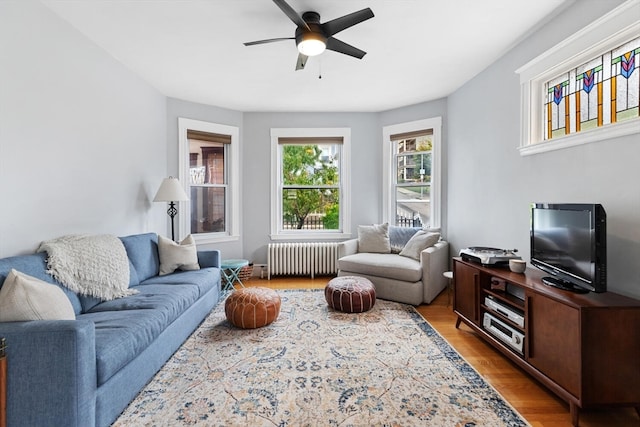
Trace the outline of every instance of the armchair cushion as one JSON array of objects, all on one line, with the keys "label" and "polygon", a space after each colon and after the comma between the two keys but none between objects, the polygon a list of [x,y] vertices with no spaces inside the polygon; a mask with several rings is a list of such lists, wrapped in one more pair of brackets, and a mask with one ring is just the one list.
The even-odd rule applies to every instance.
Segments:
[{"label": "armchair cushion", "polygon": [[406,257],[402,257],[397,254],[387,254],[367,253],[361,252],[356,254],[350,255],[340,258],[339,263],[339,269],[353,273],[385,277],[392,277],[398,280],[410,282],[416,282],[421,280],[422,274],[422,267],[419,261]]},{"label": "armchair cushion", "polygon": [[390,253],[391,251],[388,229],[389,227],[388,223],[378,224],[364,226],[362,225],[358,227],[358,252],[379,253]]},{"label": "armchair cushion", "polygon": [[420,260],[420,253],[425,249],[434,245],[440,240],[440,233],[433,233],[421,230],[414,234],[401,251],[399,255],[406,257],[412,258],[416,260]]}]

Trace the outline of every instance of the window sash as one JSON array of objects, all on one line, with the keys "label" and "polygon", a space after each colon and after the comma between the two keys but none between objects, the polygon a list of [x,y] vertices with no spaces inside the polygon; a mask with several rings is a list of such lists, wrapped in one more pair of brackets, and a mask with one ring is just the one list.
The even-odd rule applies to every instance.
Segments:
[{"label": "window sash", "polygon": [[[429,202],[413,198],[413,203],[428,204],[428,215],[424,211],[421,217],[428,219],[430,228],[440,229],[441,209],[440,199],[441,185],[441,128],[442,120],[440,116],[432,118],[386,126],[383,129],[383,167],[382,171],[384,187],[382,196],[383,202],[383,214],[382,221],[392,224],[396,224],[397,217],[398,201],[402,202],[407,200],[397,197],[398,189],[410,190],[422,187],[429,192]],[[398,182],[397,168],[399,156],[408,156],[422,154],[431,155],[431,168],[428,181],[426,178],[423,182]],[[420,136],[432,136],[430,150],[412,150],[398,153],[397,141],[403,141],[398,139],[404,137],[411,139]],[[413,226],[412,220],[399,225]]]},{"label": "window sash", "polygon": [[[280,159],[283,159],[285,147],[292,145],[303,146],[328,146],[333,148],[337,148],[337,155],[339,160],[337,166],[338,185],[326,184],[284,184],[284,161],[282,160],[280,166],[279,192],[282,196],[280,199],[280,222],[279,233],[314,233],[335,232],[335,229],[318,229],[314,227],[307,227],[299,229],[286,227],[286,214],[284,211],[284,200],[286,190],[301,190],[303,191],[329,189],[340,191],[340,177],[343,169],[342,160],[341,162],[343,137],[284,137],[278,139]],[[338,214],[338,230],[342,230],[342,215]],[[324,213],[322,212],[313,212],[308,214],[307,218],[316,213]],[[338,200],[339,205],[342,200]]]},{"label": "window sash", "polygon": [[[240,234],[240,227],[239,150],[239,127],[237,127],[179,117],[178,122],[179,156],[179,174],[181,182],[186,183],[188,190],[211,191],[218,189],[224,192],[224,231],[203,233],[197,233],[193,235],[197,243],[204,244],[239,240]],[[224,168],[223,177],[224,183],[192,183],[190,174],[191,160],[189,144],[189,136],[212,143],[222,144],[224,148]],[[191,228],[191,201],[181,202],[178,211],[180,235],[186,235]]]},{"label": "window sash", "polygon": [[[271,159],[272,169],[271,204],[271,232],[270,236],[272,240],[322,240],[351,238],[351,215],[349,191],[350,187],[349,159],[350,155],[350,128],[271,128],[271,137],[272,155]],[[308,190],[331,190],[337,192],[340,224],[337,229],[297,230],[284,229],[282,222],[284,217],[283,206],[283,196],[284,192],[291,189]],[[336,185],[324,184],[305,185],[290,183],[284,185],[283,164],[283,144],[296,145],[339,145],[337,181]]]}]

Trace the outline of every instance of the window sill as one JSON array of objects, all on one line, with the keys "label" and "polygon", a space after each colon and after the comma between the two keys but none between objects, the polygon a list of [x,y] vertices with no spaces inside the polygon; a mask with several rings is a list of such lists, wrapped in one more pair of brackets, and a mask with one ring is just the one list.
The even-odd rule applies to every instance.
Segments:
[{"label": "window sill", "polygon": [[241,237],[238,235],[233,235],[212,233],[210,234],[192,234],[195,240],[196,244],[207,244],[227,242],[234,241],[238,241]]},{"label": "window sill", "polygon": [[282,240],[291,241],[299,240],[314,241],[334,240],[343,239],[348,239],[352,237],[351,233],[329,232],[303,233],[291,233],[271,234],[270,236],[271,240],[276,241]]},{"label": "window sill", "polygon": [[582,145],[594,142],[603,141],[614,138],[640,133],[640,118],[618,123],[614,126],[609,126],[573,134],[563,137],[527,145],[519,148],[521,157],[551,151],[563,149],[579,145]]}]

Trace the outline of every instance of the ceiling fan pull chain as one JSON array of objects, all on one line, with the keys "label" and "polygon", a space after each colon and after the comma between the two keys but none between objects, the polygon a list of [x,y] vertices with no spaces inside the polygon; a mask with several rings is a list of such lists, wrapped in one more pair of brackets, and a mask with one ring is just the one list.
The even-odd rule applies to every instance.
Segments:
[{"label": "ceiling fan pull chain", "polygon": [[318,79],[322,79],[322,71],[321,62],[322,62],[320,58],[319,58],[318,62],[319,66],[319,72]]}]

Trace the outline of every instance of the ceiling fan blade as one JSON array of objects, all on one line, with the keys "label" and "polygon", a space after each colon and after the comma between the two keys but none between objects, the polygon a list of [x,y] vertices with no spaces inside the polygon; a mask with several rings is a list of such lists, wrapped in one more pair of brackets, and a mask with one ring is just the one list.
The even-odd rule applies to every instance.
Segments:
[{"label": "ceiling fan blade", "polygon": [[335,34],[359,23],[374,17],[373,11],[369,8],[364,9],[324,23],[320,26],[327,37],[333,36]]},{"label": "ceiling fan blade", "polygon": [[301,53],[299,53],[296,65],[296,71],[304,69],[305,66],[308,59],[308,56],[305,55]]},{"label": "ceiling fan blade", "polygon": [[281,41],[286,40],[292,40],[296,38],[292,37],[285,37],[283,38],[276,38],[261,40],[242,43],[246,46],[250,46],[254,45],[263,44]]},{"label": "ceiling fan blade", "polygon": [[299,27],[308,30],[306,31],[311,31],[308,25],[296,11],[288,4],[283,0],[273,0],[274,2],[289,18],[292,21]]},{"label": "ceiling fan blade", "polygon": [[333,37],[328,37],[326,45],[326,49],[330,50],[361,59],[366,55],[366,52],[339,40]]}]

